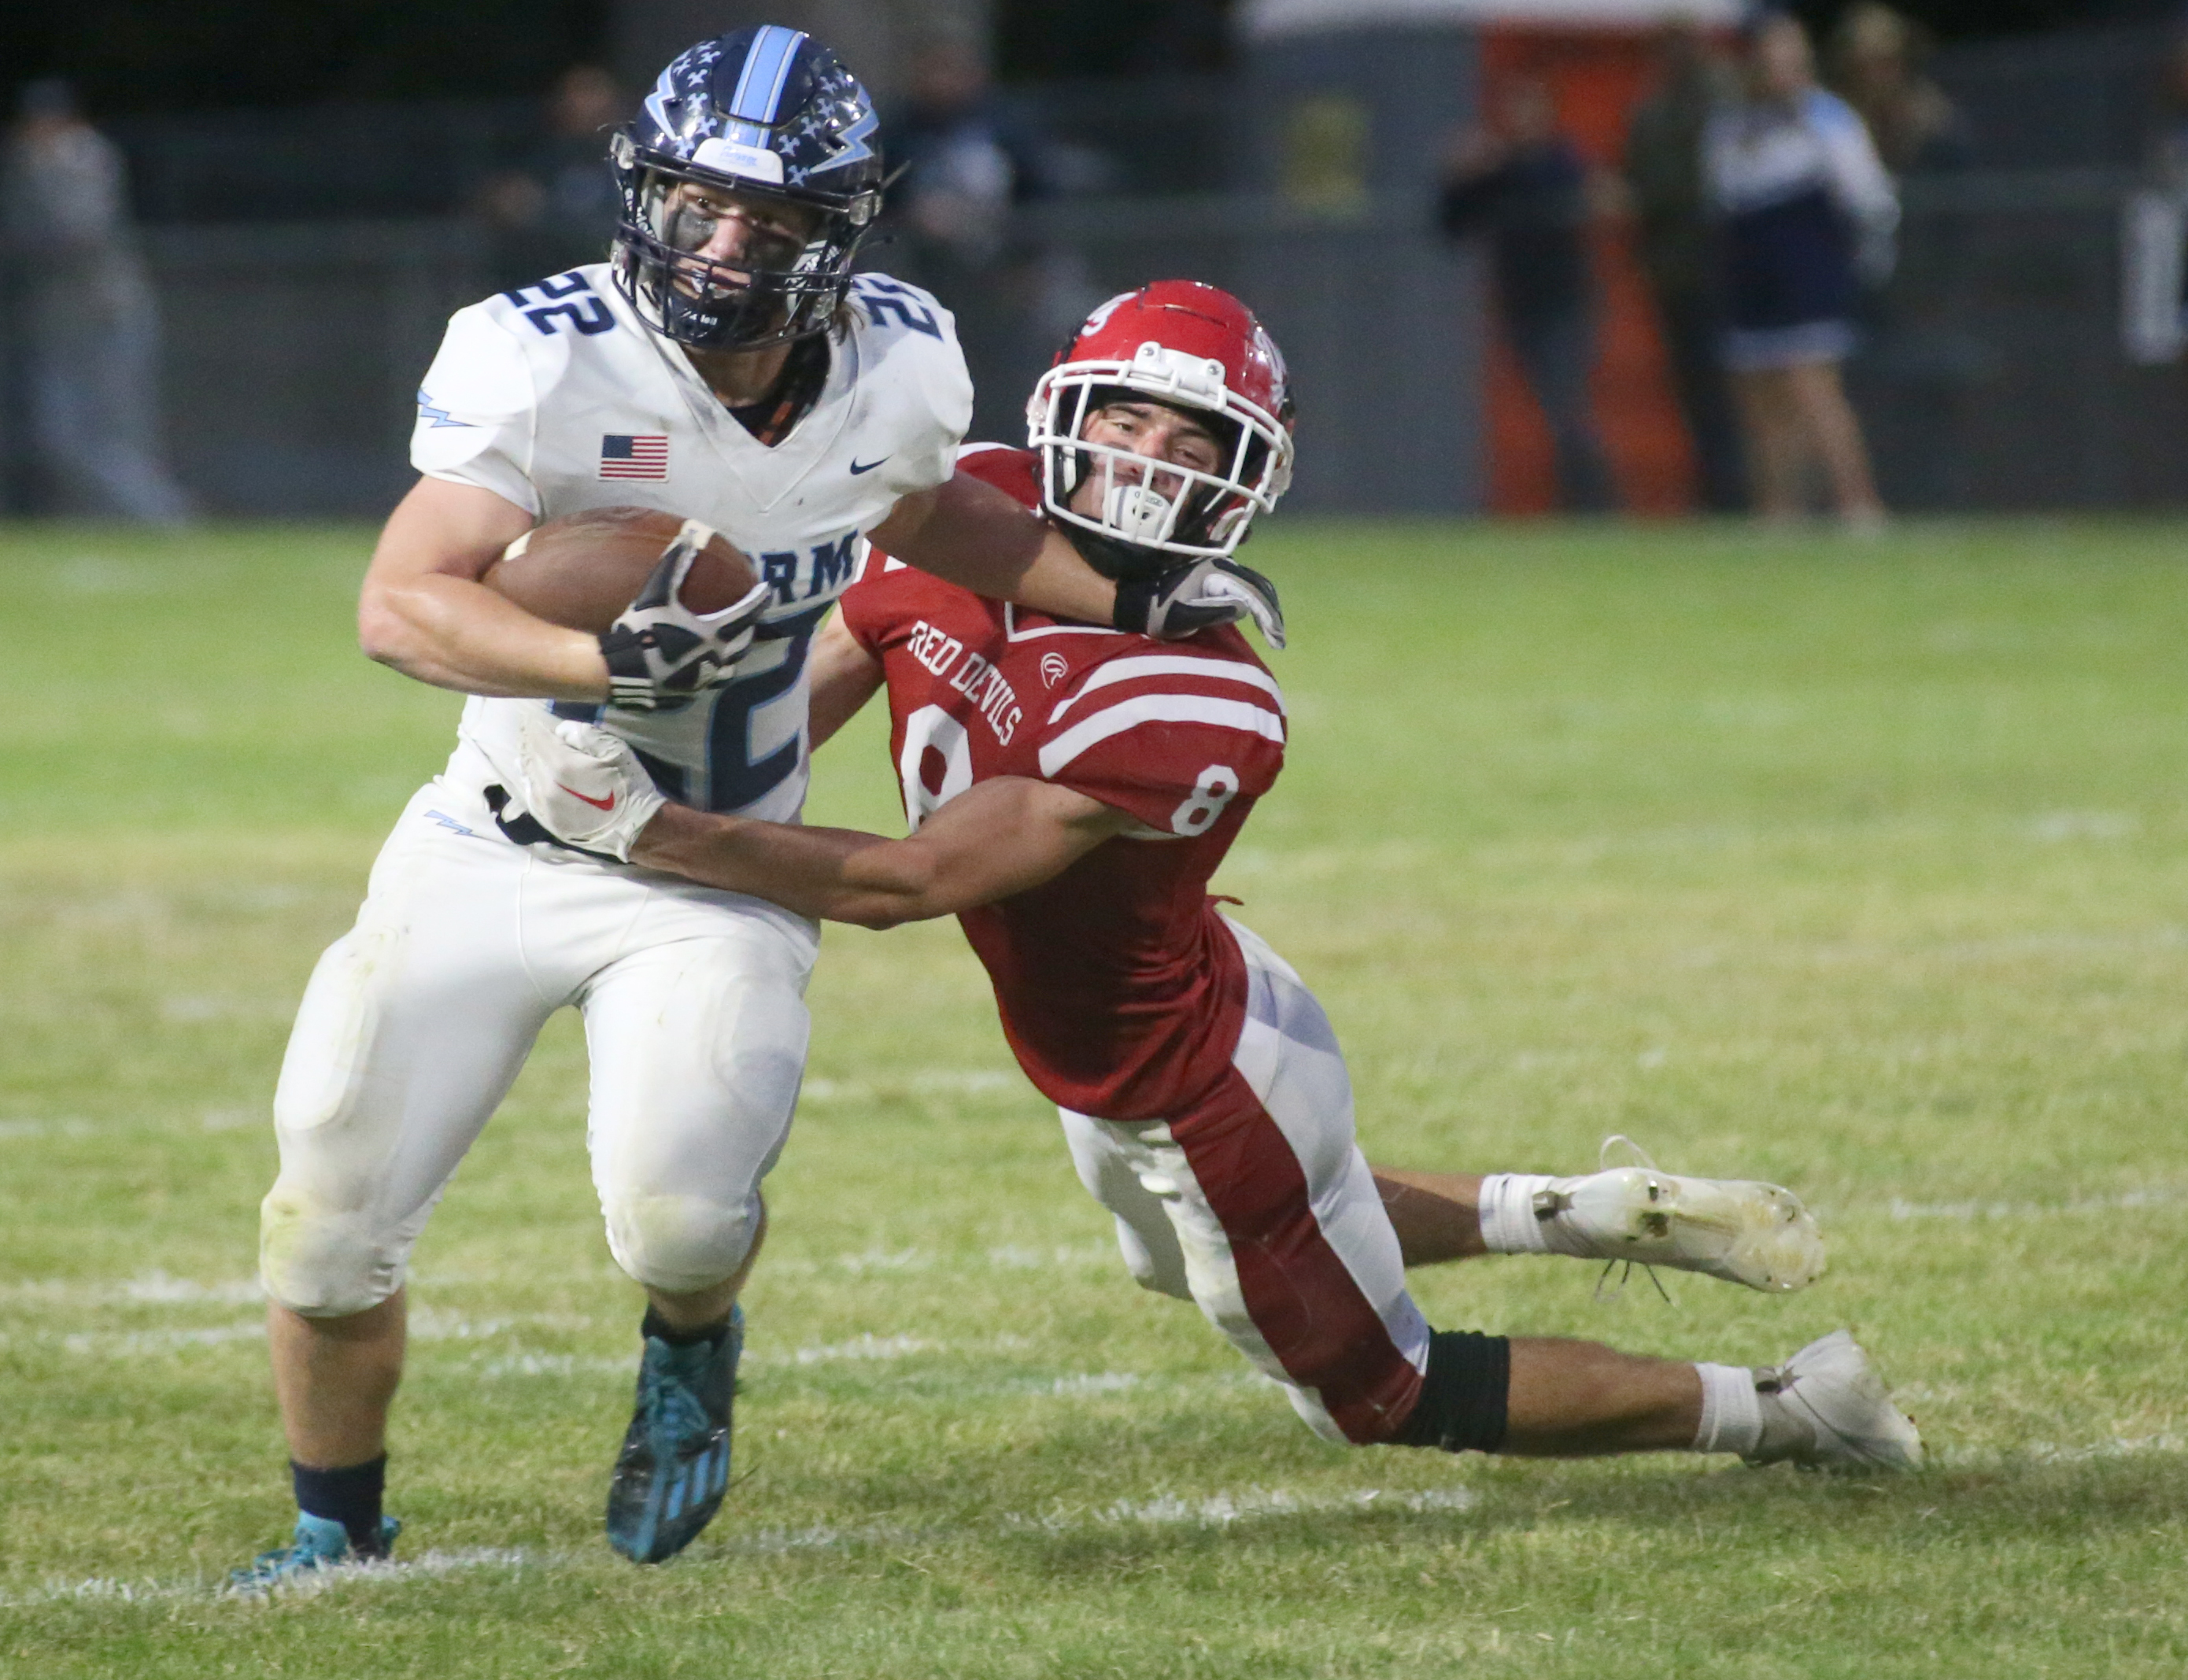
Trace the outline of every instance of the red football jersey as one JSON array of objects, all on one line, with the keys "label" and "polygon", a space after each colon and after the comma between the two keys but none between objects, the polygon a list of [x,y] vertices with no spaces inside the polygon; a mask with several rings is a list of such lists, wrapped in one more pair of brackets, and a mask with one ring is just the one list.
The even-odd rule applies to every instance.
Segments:
[{"label": "red football jersey", "polygon": [[[1247,1006],[1245,965],[1205,888],[1247,815],[1281,770],[1286,729],[1279,687],[1238,631],[1226,626],[1176,643],[1054,619],[987,599],[875,555],[840,603],[847,628],[884,666],[891,712],[893,753],[911,825],[982,779],[1017,775],[1054,782],[1131,814],[1139,826],[1100,845],[1052,881],[959,918],[994,984],[1004,1031],[1029,1078],[1059,1106],[1116,1121],[1159,1119],[1187,1111],[1227,1072]],[[1035,456],[996,446],[973,446],[960,466],[1036,506]]]}]

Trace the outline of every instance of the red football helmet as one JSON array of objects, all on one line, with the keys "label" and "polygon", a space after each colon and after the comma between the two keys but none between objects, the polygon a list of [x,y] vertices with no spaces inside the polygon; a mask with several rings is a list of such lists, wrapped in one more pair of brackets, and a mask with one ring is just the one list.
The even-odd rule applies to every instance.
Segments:
[{"label": "red football helmet", "polygon": [[[1036,386],[1028,406],[1029,443],[1040,455],[1043,507],[1052,517],[1132,549],[1191,557],[1229,555],[1244,537],[1255,513],[1272,507],[1291,481],[1293,411],[1283,359],[1270,336],[1244,305],[1227,292],[1199,283],[1166,279],[1112,298],[1093,312]],[[1204,414],[1228,459],[1225,469],[1208,472],[1168,463],[1151,479],[1145,458],[1126,448],[1083,440],[1086,421],[1104,405],[1129,397]],[[1097,516],[1074,512],[1069,502],[1091,476],[1102,488]]]}]

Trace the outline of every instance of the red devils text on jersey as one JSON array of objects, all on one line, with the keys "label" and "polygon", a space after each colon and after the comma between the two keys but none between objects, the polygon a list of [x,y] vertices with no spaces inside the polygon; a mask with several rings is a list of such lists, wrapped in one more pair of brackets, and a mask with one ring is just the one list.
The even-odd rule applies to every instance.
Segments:
[{"label": "red devils text on jersey", "polygon": [[[1056,620],[990,600],[875,555],[841,602],[847,628],[884,665],[892,716],[894,757],[912,825],[980,780],[1014,775],[1056,782],[1128,813],[1138,822],[1043,885],[960,916],[968,939],[991,976],[1005,1031],[1027,1075],[1063,1108],[1112,1120],[1153,1119],[1185,1112],[1229,1074],[1247,1005],[1247,967],[1205,888],[1251,809],[1281,770],[1286,730],[1278,685],[1236,630],[1226,626],[1177,643]],[[967,450],[960,467],[1037,506],[1035,455],[994,446]]]}]

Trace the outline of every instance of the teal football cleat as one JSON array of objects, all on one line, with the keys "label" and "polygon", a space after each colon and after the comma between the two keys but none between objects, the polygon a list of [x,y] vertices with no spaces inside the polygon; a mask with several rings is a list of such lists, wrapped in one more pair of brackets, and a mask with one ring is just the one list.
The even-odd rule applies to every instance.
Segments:
[{"label": "teal football cleat", "polygon": [[260,1553],[250,1565],[232,1571],[228,1582],[231,1592],[262,1592],[319,1571],[345,1565],[385,1560],[401,1527],[399,1520],[381,1517],[375,1547],[363,1551],[353,1547],[341,1523],[299,1511],[290,1545]]},{"label": "teal football cleat", "polygon": [[652,1335],[646,1338],[633,1418],[613,1470],[606,1510],[606,1532],[613,1549],[636,1563],[652,1564],[669,1559],[695,1539],[718,1511],[728,1486],[736,1374],[743,1340],[743,1316],[735,1309],[721,1340],[676,1345]]}]

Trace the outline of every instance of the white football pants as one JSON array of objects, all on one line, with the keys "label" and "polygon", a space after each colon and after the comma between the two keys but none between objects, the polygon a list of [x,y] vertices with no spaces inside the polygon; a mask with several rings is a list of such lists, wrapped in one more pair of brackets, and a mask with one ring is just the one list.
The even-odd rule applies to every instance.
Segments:
[{"label": "white football pants", "polygon": [[274,1099],[281,1172],[262,1207],[261,1273],[268,1295],[305,1316],[346,1316],[381,1303],[401,1286],[409,1253],[448,1179],[513,1081],[548,1016],[567,1003],[583,1012],[590,1066],[588,1147],[612,1256],[634,1279],[666,1292],[690,1292],[725,1281],[749,1253],[760,1215],[758,1186],[785,1142],[802,1076],[809,1029],[803,994],[818,945],[815,926],[769,903],[659,876],[537,854],[502,837],[466,777],[443,776],[415,795],[378,857],[356,926],[323,955],[300,1006]]},{"label": "white football pants", "polygon": [[1325,1439],[1362,1444],[1386,1441],[1412,1413],[1426,1368],[1430,1329],[1407,1290],[1401,1248],[1356,1136],[1349,1074],[1327,1015],[1294,970],[1252,931],[1230,922],[1249,970],[1248,1014],[1228,1070],[1195,1108],[1161,1121],[1114,1122],[1059,1110],[1079,1176],[1113,1215],[1126,1266],[1142,1288],[1194,1301],[1214,1327],[1260,1370],[1282,1384],[1300,1417]]}]

